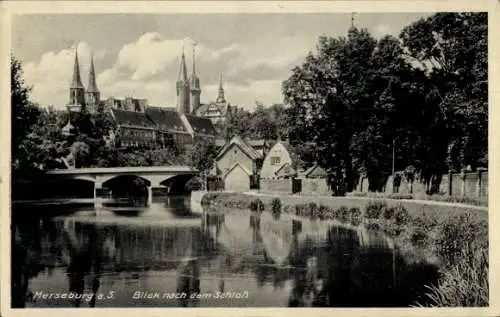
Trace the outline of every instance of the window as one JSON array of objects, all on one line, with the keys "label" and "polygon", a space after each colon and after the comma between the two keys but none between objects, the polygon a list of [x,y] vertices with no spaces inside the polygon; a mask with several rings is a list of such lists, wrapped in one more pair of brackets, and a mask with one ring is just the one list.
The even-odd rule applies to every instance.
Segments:
[{"label": "window", "polygon": [[270,158],[271,162],[271,165],[276,165],[280,164],[280,157],[272,157]]}]

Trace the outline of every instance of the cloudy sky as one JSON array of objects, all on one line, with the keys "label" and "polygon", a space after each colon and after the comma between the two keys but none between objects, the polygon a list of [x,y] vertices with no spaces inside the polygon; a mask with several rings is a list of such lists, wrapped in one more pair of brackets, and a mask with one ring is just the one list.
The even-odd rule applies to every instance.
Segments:
[{"label": "cloudy sky", "polygon": [[[68,89],[72,72],[75,42],[78,46],[83,84],[87,87],[89,55],[93,52],[97,76],[97,84],[103,98],[131,96],[147,98],[151,105],[175,106],[175,85],[181,51],[184,46],[190,73],[192,60],[192,42],[196,42],[196,68],[202,84],[201,102],[208,102],[216,99],[219,73],[224,73],[226,100],[252,110],[257,100],[267,104],[282,102],[281,84],[289,75],[292,67],[300,63],[308,52],[314,49],[319,35],[344,36],[351,23],[351,14],[337,13],[316,14],[142,14],[20,15],[13,18],[12,46],[14,54],[24,62],[25,77],[28,84],[33,86],[32,99],[42,104],[62,108],[68,102]],[[388,34],[398,35],[403,27],[428,14],[424,13],[355,14],[355,25],[368,29],[376,38]]]}]

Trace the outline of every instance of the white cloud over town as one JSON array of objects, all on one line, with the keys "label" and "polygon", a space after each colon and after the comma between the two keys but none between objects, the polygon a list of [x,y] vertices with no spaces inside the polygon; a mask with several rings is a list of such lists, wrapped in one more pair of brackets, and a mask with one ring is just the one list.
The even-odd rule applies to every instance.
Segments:
[{"label": "white cloud over town", "polygon": [[[176,97],[175,86],[182,47],[185,47],[188,70],[191,74],[191,49],[193,40],[189,38],[177,39],[164,39],[159,33],[151,32],[142,35],[136,40],[126,44],[121,48],[115,61],[109,68],[101,70],[96,69],[97,83],[103,98],[131,96],[145,98],[153,105],[174,106]],[[46,52],[38,62],[29,62],[24,67],[26,82],[33,87],[32,98],[43,105],[51,105],[62,109],[67,101],[68,87],[72,76],[74,60],[74,48],[69,48],[56,52]],[[259,66],[266,66],[273,69],[286,67],[303,55],[303,48],[288,51],[283,55],[278,51],[254,50],[238,45],[233,45],[220,49],[216,49],[197,42],[196,49],[196,62],[200,68],[206,68],[207,64],[226,64],[226,73],[233,76],[245,70],[249,70]],[[281,102],[281,80],[255,80],[249,79],[242,83],[234,83],[230,81],[223,81],[228,101],[253,109],[256,100],[266,103]],[[77,45],[82,81],[85,87],[88,81],[88,75],[91,51],[98,49],[93,59],[102,58],[106,53],[105,49],[92,48],[88,43],[81,42]],[[218,82],[202,83],[202,103],[215,99],[218,91]],[[283,39],[283,44],[291,39]]]},{"label": "white cloud over town", "polygon": [[[269,104],[282,102],[281,83],[289,76],[291,68],[302,62],[308,52],[314,50],[319,36],[325,34],[333,36],[345,36],[350,20],[350,15],[325,14],[313,16],[304,15],[278,16],[257,15],[241,17],[219,15],[216,19],[198,15],[173,17],[131,15],[125,16],[97,15],[91,19],[93,28],[89,28],[89,18],[79,15],[71,17],[58,16],[42,17],[33,16],[20,19],[13,32],[15,53],[23,60],[26,83],[33,86],[32,99],[42,105],[51,105],[63,109],[68,100],[68,89],[73,71],[74,49],[69,43],[77,41],[82,82],[87,87],[90,56],[93,51],[96,70],[97,84],[103,98],[132,96],[147,99],[151,105],[175,106],[176,97],[175,84],[177,77],[181,52],[183,45],[190,75],[192,65],[192,44],[196,39],[196,69],[202,85],[201,102],[213,101],[217,95],[219,74],[223,73],[226,99],[230,102],[252,110],[256,101]],[[401,28],[419,16],[393,15],[390,19],[378,15],[359,17],[360,27],[365,25],[376,38],[388,34],[397,35]],[[50,31],[56,29],[62,33]]]}]

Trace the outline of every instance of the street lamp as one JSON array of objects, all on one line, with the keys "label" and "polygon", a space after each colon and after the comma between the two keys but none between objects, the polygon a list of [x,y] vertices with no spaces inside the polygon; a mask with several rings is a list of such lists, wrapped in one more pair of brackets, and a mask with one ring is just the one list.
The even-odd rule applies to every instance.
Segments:
[{"label": "street lamp", "polygon": [[394,194],[395,186],[395,138],[393,138],[392,141],[392,191]]}]

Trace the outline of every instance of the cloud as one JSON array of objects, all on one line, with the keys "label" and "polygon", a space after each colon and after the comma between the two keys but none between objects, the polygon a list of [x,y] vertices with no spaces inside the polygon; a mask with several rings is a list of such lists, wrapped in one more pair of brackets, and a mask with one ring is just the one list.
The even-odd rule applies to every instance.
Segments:
[{"label": "cloud", "polygon": [[[202,103],[216,99],[218,87],[218,74],[224,72],[226,97],[230,103],[241,105],[249,109],[253,108],[256,99],[264,103],[275,103],[281,101],[281,83],[294,63],[300,61],[307,52],[306,48],[309,42],[314,43],[316,39],[304,39],[293,37],[285,37],[278,40],[264,37],[259,43],[240,43],[218,48],[198,43],[196,49],[197,72],[200,77],[202,85]],[[175,82],[177,78],[181,48],[185,46],[188,68],[190,73],[192,39],[188,37],[177,39],[166,39],[156,32],[148,32],[122,46],[114,59],[104,50],[97,50],[82,42],[78,44],[80,70],[84,87],[88,82],[88,70],[91,52],[95,51],[94,60],[102,60],[103,70],[96,66],[97,84],[103,98],[112,97],[121,98],[132,95],[136,97],[147,98],[150,104],[157,105],[174,106],[176,101]],[[42,55],[39,61],[27,63],[25,67],[26,82],[34,87],[32,94],[33,99],[43,105],[53,105],[57,108],[63,109],[68,99],[68,89],[72,75],[74,59],[74,50],[69,48],[56,52],[48,52]]]},{"label": "cloud", "polygon": [[[230,82],[224,85],[225,95],[227,101],[234,105],[237,105],[248,110],[253,110],[255,107],[255,102],[258,101],[266,105],[270,105],[274,103],[278,103],[282,101],[281,87],[282,81],[280,80],[249,80],[247,84],[234,84]],[[202,89],[204,93],[209,96],[217,96],[219,85],[204,85]],[[210,99],[204,102],[214,101]],[[234,102],[236,100],[239,102]]]},{"label": "cloud", "polygon": [[286,36],[279,38],[263,37],[257,42],[239,44],[226,48],[226,52],[237,52],[237,57],[230,64],[229,75],[233,75],[243,71],[246,72],[252,72],[252,70],[265,68],[277,71],[290,68],[303,60],[309,51],[315,47],[316,38],[312,37]]},{"label": "cloud", "polygon": [[[68,90],[72,77],[75,54],[74,48],[69,48],[56,52],[48,52],[42,55],[39,62],[29,62],[24,65],[24,75],[26,83],[33,87],[31,99],[43,105],[53,105],[61,109],[67,101]],[[82,83],[86,86],[88,82],[88,74],[91,54],[94,50],[89,44],[82,42],[77,44]],[[106,50],[97,50],[94,54],[94,60],[98,60],[106,56]]]},{"label": "cloud", "polygon": [[396,35],[397,37],[397,34],[393,34],[395,30],[388,25],[386,24],[379,24],[375,26],[373,30],[373,36],[377,38],[381,38],[387,35]]}]

